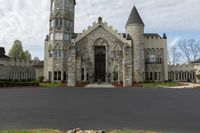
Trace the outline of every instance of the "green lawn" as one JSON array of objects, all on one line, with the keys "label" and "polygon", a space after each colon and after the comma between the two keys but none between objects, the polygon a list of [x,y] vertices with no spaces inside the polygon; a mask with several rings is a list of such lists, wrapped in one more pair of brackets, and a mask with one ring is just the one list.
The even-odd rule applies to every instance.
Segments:
[{"label": "green lawn", "polygon": [[[39,129],[37,130],[14,130],[4,131],[0,131],[0,133],[67,133],[67,131],[52,130],[48,129]],[[149,131],[135,130],[115,130],[111,131],[106,131],[106,133],[164,133],[162,132],[157,132]],[[93,133],[92,131],[91,133]]]},{"label": "green lawn", "polygon": [[12,130],[4,131],[0,131],[0,133],[61,133],[61,132],[57,130],[43,129],[38,129],[36,130]]},{"label": "green lawn", "polygon": [[168,82],[164,83],[165,82],[161,83],[144,83],[142,84],[144,88],[157,88],[168,87],[172,87],[179,86],[182,84],[175,82]]},{"label": "green lawn", "polygon": [[149,131],[139,130],[116,130],[108,132],[109,133],[164,133],[162,132]]},{"label": "green lawn", "polygon": [[64,86],[63,85],[63,83],[40,83],[40,87],[51,88],[55,88]]}]

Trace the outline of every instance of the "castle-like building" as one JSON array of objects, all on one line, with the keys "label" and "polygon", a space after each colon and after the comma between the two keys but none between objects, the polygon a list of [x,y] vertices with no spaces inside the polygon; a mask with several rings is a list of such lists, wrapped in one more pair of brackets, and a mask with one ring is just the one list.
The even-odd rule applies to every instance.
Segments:
[{"label": "castle-like building", "polygon": [[141,82],[146,80],[157,81],[163,81],[168,80],[167,41],[167,37],[164,33],[162,37],[160,35],[153,33],[144,33],[145,24],[143,22],[135,6],[133,8],[131,12],[126,25],[125,26],[126,33],[120,33],[111,26],[109,26],[100,16],[97,22],[95,22],[81,33],[74,33],[75,10],[76,0],[51,0],[50,20],[49,27],[49,34],[46,38],[45,43],[44,75],[46,80],[55,82],[60,81],[67,81],[69,86],[75,86],[77,82],[88,82],[92,83],[100,81],[105,82],[114,82],[123,83],[124,86],[131,86],[135,82]]}]

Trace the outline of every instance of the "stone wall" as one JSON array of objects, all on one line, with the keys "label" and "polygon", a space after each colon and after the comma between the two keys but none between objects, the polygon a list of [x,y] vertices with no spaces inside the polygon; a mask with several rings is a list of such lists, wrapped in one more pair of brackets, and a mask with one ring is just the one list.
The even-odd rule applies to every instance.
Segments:
[{"label": "stone wall", "polygon": [[158,67],[158,65],[160,65],[160,71],[162,68],[162,81],[168,80],[168,54],[167,43],[167,39],[164,39],[160,37],[145,37],[144,40],[145,56],[145,58],[148,58],[149,55],[155,54],[157,58],[161,57],[161,64],[158,64],[157,63],[153,65],[154,64],[150,64],[151,68],[152,69],[147,71],[151,72],[149,71],[155,71],[154,67],[152,66]]},{"label": "stone wall", "polygon": [[23,81],[34,80],[36,79],[36,75],[35,68],[34,69],[33,64],[29,62],[19,61],[16,62],[11,60],[0,59],[0,80],[11,80],[15,81],[15,80],[19,81]]},{"label": "stone wall", "polygon": [[131,35],[133,43],[132,41],[132,50],[133,54],[132,58],[133,62],[133,77],[135,82],[140,82],[144,81],[143,74],[145,70],[144,52],[144,26],[141,24],[131,24],[126,27],[126,32]]},{"label": "stone wall", "polygon": [[[111,76],[109,80],[108,77],[106,81],[109,81],[114,82],[114,77],[113,72],[116,71],[118,72],[119,71],[118,75],[119,79],[119,81],[123,81],[123,72],[121,71],[123,68],[123,53],[122,51],[124,44],[123,42],[114,36],[109,32],[107,31],[102,27],[99,27],[97,28],[82,39],[77,42],[76,46],[78,51],[77,52],[77,57],[76,59],[77,65],[76,69],[77,73],[76,75],[77,79],[75,80],[80,81],[81,81],[81,68],[83,68],[86,70],[90,70],[89,72],[90,74],[94,74],[94,50],[95,46],[105,46],[106,48],[106,74],[109,74],[110,72]],[[82,58],[82,62],[81,60]]]},{"label": "stone wall", "polygon": [[174,65],[168,66],[169,68],[169,79],[173,81],[193,81],[197,80],[196,78],[196,74],[198,73],[197,71],[199,70],[195,69],[194,65],[190,64],[184,64],[182,65]]}]

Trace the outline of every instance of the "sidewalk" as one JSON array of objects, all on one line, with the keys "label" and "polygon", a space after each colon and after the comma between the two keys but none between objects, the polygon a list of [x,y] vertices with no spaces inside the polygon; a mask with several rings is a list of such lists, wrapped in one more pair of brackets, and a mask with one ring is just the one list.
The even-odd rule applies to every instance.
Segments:
[{"label": "sidewalk", "polygon": [[104,83],[102,84],[100,84],[94,83],[96,84],[90,84],[85,87],[86,88],[113,88],[115,87],[110,84]]},{"label": "sidewalk", "polygon": [[193,88],[200,87],[200,84],[192,83],[179,82],[182,84],[186,84],[182,86],[168,87],[169,88],[182,89],[189,88],[189,89]]}]

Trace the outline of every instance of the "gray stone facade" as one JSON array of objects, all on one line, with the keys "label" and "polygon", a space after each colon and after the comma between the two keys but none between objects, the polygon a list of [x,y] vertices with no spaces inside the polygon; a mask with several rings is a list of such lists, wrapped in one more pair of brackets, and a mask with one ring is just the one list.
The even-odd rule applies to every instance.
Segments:
[{"label": "gray stone facade", "polygon": [[24,62],[23,60],[19,60],[15,61],[13,60],[9,57],[5,55],[5,51],[4,48],[0,47],[0,82],[1,80],[10,81],[31,81],[35,80],[39,78],[39,76],[43,76],[43,71],[44,65],[43,67],[44,62],[39,62],[41,61],[35,62]]},{"label": "gray stone facade", "polygon": [[142,82],[146,80],[159,81],[163,81],[168,80],[167,53],[167,40],[166,36],[161,37],[156,34],[144,34],[144,24],[138,13],[136,8],[134,7],[131,13],[126,26],[126,33],[120,33],[111,26],[109,26],[100,16],[97,22],[95,22],[81,33],[74,33],[74,17],[75,1],[69,0],[51,0],[50,26],[49,34],[45,41],[45,55],[44,72],[45,80],[53,81],[54,82],[67,81],[69,86],[74,86],[80,82],[86,82],[91,83],[98,82],[119,83],[123,83],[124,86],[131,86],[135,82]]}]

